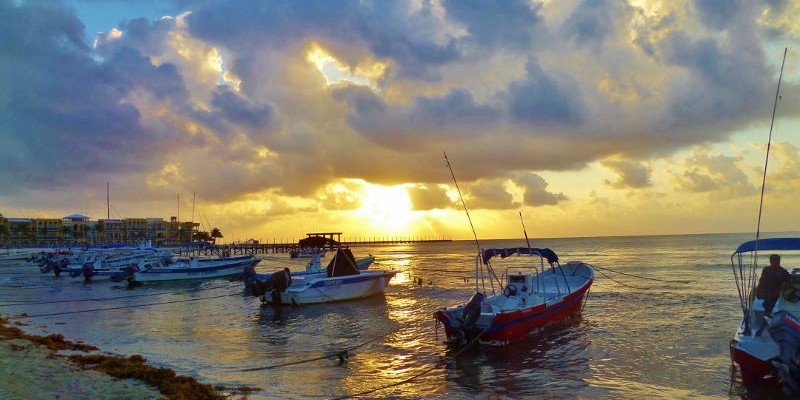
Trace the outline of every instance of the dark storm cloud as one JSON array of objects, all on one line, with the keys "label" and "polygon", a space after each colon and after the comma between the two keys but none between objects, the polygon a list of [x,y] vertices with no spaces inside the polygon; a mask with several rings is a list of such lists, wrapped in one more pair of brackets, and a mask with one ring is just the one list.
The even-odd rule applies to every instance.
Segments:
[{"label": "dark storm cloud", "polygon": [[579,90],[567,75],[556,77],[545,71],[537,64],[530,61],[527,66],[527,76],[525,80],[517,81],[510,84],[508,89],[507,98],[509,112],[514,121],[525,124],[568,125],[579,125],[583,120],[583,107]]},{"label": "dark storm cloud", "polygon": [[242,124],[254,128],[267,128],[271,122],[273,111],[271,105],[257,105],[235,93],[224,89],[214,93],[212,100],[212,105],[221,112],[225,119],[235,124]]},{"label": "dark storm cloud", "polygon": [[738,0],[695,0],[694,5],[697,8],[700,20],[715,29],[722,30],[730,27],[737,17],[741,7]]},{"label": "dark storm cloud", "polygon": [[464,25],[473,40],[481,44],[490,46],[495,45],[525,48],[531,45],[533,41],[533,32],[542,21],[538,13],[542,6],[522,0],[495,2],[488,2],[477,0],[445,0],[443,4],[448,16]]},{"label": "dark storm cloud", "polygon": [[[334,38],[339,41],[365,45],[377,58],[391,58],[396,64],[394,73],[399,77],[407,77],[425,80],[437,80],[440,76],[435,68],[460,58],[461,54],[454,39],[435,42],[429,39],[424,33],[430,17],[430,5],[425,2],[420,10],[412,10],[409,2],[380,2],[343,1],[329,2],[292,0],[284,1],[238,3],[234,6],[228,1],[210,1],[199,7],[188,17],[191,33],[198,38],[221,44],[232,50],[242,50],[241,58],[247,59],[246,51],[255,43],[275,48],[291,48],[302,42],[327,38]],[[247,77],[257,71],[236,70]]]},{"label": "dark storm cloud", "polygon": [[612,0],[584,0],[567,19],[563,26],[564,34],[576,42],[576,44],[581,45],[591,42],[602,42],[613,35],[616,27],[620,26],[620,9],[625,6],[620,2]]},{"label": "dark storm cloud", "polygon": [[411,146],[419,140],[424,139],[435,142],[458,136],[468,136],[477,132],[477,128],[490,125],[498,121],[502,114],[500,110],[491,106],[476,103],[469,91],[457,88],[442,96],[417,96],[409,107],[399,106],[391,107],[380,99],[374,92],[364,88],[349,87],[337,91],[333,96],[346,102],[350,107],[348,119],[355,128],[370,139],[388,146],[397,146],[404,147]]},{"label": "dark storm cloud", "polygon": [[[177,129],[146,128],[142,123],[143,112],[129,97],[144,95],[178,110],[184,109],[188,94],[181,75],[176,66],[168,63],[154,64],[150,58],[129,46],[114,46],[100,60],[84,40],[83,26],[69,10],[54,3],[34,3],[17,6],[0,3],[0,29],[3,37],[11,38],[0,46],[0,150],[0,192],[42,188],[53,190],[64,187],[78,188],[96,183],[99,175],[142,172],[159,167],[163,161],[152,162],[161,155],[161,147],[176,143]],[[14,172],[24,165],[24,172]]]}]

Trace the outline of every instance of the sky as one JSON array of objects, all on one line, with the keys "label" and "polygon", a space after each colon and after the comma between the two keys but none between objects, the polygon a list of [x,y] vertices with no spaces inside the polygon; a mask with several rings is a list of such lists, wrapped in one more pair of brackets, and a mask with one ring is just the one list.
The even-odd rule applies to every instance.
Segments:
[{"label": "sky", "polygon": [[[521,221],[532,238],[737,232],[755,232],[768,139],[772,133],[761,231],[798,231],[800,183],[800,0],[682,0],[484,1],[470,0],[360,1],[88,0],[0,0],[0,213],[7,217],[61,217],[78,212],[93,219],[159,217],[198,221],[203,229],[220,228],[227,242],[252,238],[270,242],[296,240],[308,232],[335,231],[350,239],[396,237],[467,239],[474,237],[445,158],[446,153],[479,239],[523,237]],[[784,49],[788,49],[772,131],[771,122]]]}]

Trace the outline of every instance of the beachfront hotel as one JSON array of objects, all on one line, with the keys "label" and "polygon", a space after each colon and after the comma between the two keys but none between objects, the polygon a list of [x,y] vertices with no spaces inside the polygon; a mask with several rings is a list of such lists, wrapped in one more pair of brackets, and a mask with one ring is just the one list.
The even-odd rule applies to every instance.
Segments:
[{"label": "beachfront hotel", "polygon": [[91,220],[89,217],[78,214],[73,214],[60,218],[22,218],[6,217],[0,214],[0,245],[87,245],[141,242],[147,239],[155,244],[190,242],[192,233],[198,229],[200,223],[190,222],[180,222],[173,215],[168,222],[161,218],[135,218]]}]

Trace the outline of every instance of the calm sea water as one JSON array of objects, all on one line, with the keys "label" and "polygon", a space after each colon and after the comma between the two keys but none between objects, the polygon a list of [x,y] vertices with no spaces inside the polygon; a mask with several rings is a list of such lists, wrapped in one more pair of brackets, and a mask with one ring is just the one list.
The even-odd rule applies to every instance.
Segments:
[{"label": "calm sea water", "polygon": [[[36,268],[25,263],[0,263],[0,312],[6,316],[26,312],[29,332],[41,334],[58,333],[120,355],[140,354],[156,365],[165,366],[212,384],[257,386],[264,389],[248,398],[337,398],[362,393],[369,398],[697,398],[759,397],[745,391],[731,373],[728,345],[741,314],[729,257],[739,243],[752,238],[752,233],[674,236],[538,239],[533,246],[554,248],[563,261],[580,260],[601,267],[581,317],[500,349],[483,347],[458,354],[442,345],[443,331],[436,332],[433,313],[437,308],[465,302],[474,291],[473,275],[475,246],[472,241],[354,248],[356,257],[371,253],[378,259],[374,268],[399,270],[384,295],[359,301],[313,306],[273,308],[246,294],[241,283],[222,280],[145,286],[129,290],[123,285],[106,282],[87,284],[71,278],[40,274]],[[268,272],[286,266],[300,271],[304,262],[289,259],[287,254],[269,254],[256,269]],[[482,241],[483,248],[524,245],[524,240]],[[36,315],[112,307],[118,309],[47,316]],[[348,349],[349,359],[341,365],[336,357],[321,358]],[[607,269],[668,281],[664,282],[641,279],[612,272]],[[58,301],[51,304],[7,304],[33,301]],[[421,278],[424,284],[415,286],[413,278]]]}]

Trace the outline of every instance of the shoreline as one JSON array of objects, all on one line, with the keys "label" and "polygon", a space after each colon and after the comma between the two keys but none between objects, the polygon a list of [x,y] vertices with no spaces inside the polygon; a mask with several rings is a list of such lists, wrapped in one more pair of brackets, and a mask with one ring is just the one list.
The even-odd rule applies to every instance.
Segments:
[{"label": "shoreline", "polygon": [[41,398],[95,398],[99,399],[122,398],[151,399],[226,399],[238,394],[243,396],[262,389],[253,387],[241,387],[231,388],[201,383],[192,377],[176,374],[172,369],[148,365],[147,360],[137,354],[126,357],[101,353],[97,347],[80,342],[68,341],[60,333],[43,336],[29,334],[14,325],[25,326],[22,322],[12,323],[0,316],[0,376],[8,377],[0,385],[0,397]]}]

